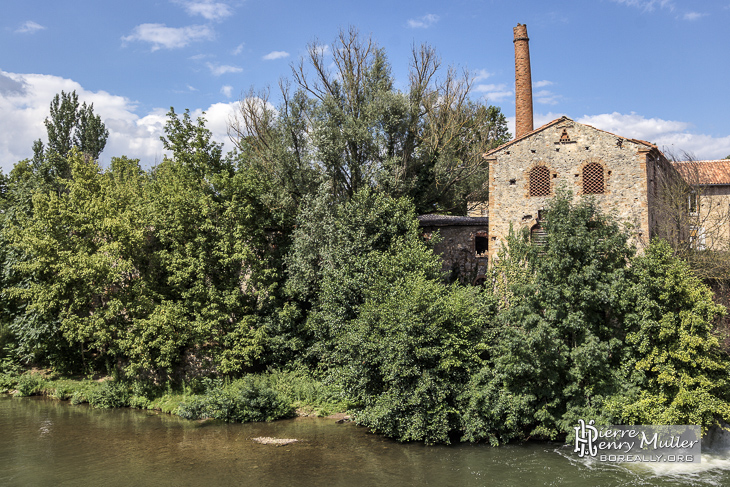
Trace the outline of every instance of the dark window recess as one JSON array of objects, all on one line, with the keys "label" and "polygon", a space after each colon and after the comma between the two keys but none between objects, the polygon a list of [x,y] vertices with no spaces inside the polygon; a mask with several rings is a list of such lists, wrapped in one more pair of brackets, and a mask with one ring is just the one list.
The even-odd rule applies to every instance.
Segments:
[{"label": "dark window recess", "polygon": [[568,142],[571,140],[568,134],[567,129],[563,129],[562,133],[560,137],[560,141],[563,142]]},{"label": "dark window recess", "polygon": [[603,167],[597,163],[590,163],[583,168],[583,178],[582,182],[583,186],[583,194],[604,194],[604,180]]},{"label": "dark window recess", "polygon": [[529,180],[529,196],[548,196],[550,193],[550,174],[548,168],[544,166],[536,166],[530,171]]},{"label": "dark window recess", "polygon": [[488,238],[483,235],[476,235],[475,238],[475,253],[478,255],[485,254],[488,250]]}]

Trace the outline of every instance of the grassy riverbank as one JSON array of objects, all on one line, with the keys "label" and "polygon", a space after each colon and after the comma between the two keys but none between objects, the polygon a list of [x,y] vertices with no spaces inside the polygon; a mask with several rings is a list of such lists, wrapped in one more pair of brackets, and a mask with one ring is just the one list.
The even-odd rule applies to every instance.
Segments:
[{"label": "grassy riverbank", "polygon": [[212,418],[232,422],[269,421],[301,414],[306,415],[325,416],[346,411],[350,405],[342,399],[337,389],[314,378],[305,371],[272,371],[256,374],[250,374],[235,380],[209,379],[195,380],[179,386],[158,386],[148,383],[115,381],[112,377],[92,378],[62,377],[50,371],[27,371],[11,370],[0,375],[0,393],[8,393],[18,396],[42,395],[76,404],[87,403],[96,408],[109,408],[130,407],[140,409],[156,410],[190,419]]}]

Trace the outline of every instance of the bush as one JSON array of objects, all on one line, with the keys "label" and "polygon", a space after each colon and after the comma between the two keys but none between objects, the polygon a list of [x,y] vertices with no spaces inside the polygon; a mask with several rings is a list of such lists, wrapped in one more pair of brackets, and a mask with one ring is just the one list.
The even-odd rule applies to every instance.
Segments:
[{"label": "bush", "polygon": [[18,396],[29,396],[39,394],[42,392],[46,384],[45,380],[41,375],[33,373],[25,373],[19,379],[17,385]]},{"label": "bush", "polygon": [[179,406],[178,413],[181,417],[188,419],[202,419],[209,418],[233,422],[270,421],[290,416],[293,412],[293,407],[283,394],[279,393],[270,386],[266,377],[247,376],[243,379],[227,386],[220,381],[209,381],[206,393],[202,396],[197,396]]},{"label": "bush", "polygon": [[117,408],[127,406],[129,402],[129,389],[125,384],[113,381],[106,381],[90,394],[88,398],[90,405],[96,408]]},{"label": "bush", "polygon": [[288,398],[295,408],[304,408],[315,413],[319,416],[326,416],[334,413],[346,411],[351,405],[346,399],[341,387],[336,385],[324,382],[313,377],[311,372],[305,369],[298,369],[293,371],[283,372],[274,372],[269,376],[273,388]]}]

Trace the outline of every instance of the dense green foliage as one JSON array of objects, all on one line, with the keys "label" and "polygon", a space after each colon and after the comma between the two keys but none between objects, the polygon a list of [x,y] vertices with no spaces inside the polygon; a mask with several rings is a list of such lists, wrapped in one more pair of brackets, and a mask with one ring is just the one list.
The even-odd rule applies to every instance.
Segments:
[{"label": "dense green foliage", "polygon": [[718,348],[718,337],[713,334],[713,320],[727,310],[713,302],[711,291],[692,274],[688,264],[674,257],[668,244],[664,242],[654,242],[643,256],[634,260],[632,271],[635,277],[633,285],[625,296],[630,304],[626,317],[627,343],[630,353],[625,367],[638,373],[638,389],[617,401],[617,412],[621,420],[631,423],[646,424],[711,424],[719,416],[726,421],[730,418],[729,369],[728,356]]},{"label": "dense green foliage", "polygon": [[[627,245],[628,235],[598,211],[594,200],[584,200],[574,206],[569,194],[561,193],[550,203],[544,225],[548,235],[543,245],[533,245],[526,234],[511,234],[507,242],[508,247],[494,267],[495,280],[506,283],[501,309],[494,323],[488,346],[490,358],[488,365],[474,378],[470,399],[470,419],[465,429],[468,439],[490,438],[492,442],[532,436],[554,438],[582,417],[606,419],[602,410],[603,400],[615,391],[616,376],[623,359],[623,333],[621,323],[621,300],[626,284],[627,262],[633,252]],[[521,269],[521,275],[509,275],[514,269]]]},{"label": "dense green foliage", "polygon": [[191,400],[180,405],[178,414],[184,418],[191,419],[198,419],[211,418],[231,422],[270,421],[291,416],[294,412],[291,404],[284,395],[275,390],[268,382],[266,376],[248,376],[242,380],[226,387],[222,383],[209,381],[204,395],[195,397]]}]

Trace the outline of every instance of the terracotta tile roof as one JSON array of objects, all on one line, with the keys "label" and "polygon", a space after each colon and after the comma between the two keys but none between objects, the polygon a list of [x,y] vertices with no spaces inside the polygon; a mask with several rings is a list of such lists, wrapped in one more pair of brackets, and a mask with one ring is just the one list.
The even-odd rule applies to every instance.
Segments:
[{"label": "terracotta tile roof", "polygon": [[672,165],[689,184],[708,185],[730,185],[730,160],[704,160],[700,161],[687,161],[673,162]]},{"label": "terracotta tile roof", "polygon": [[[580,123],[573,120],[566,116],[563,116],[559,118],[547,123],[536,129],[510,141],[500,146],[485,153],[484,156],[487,157],[493,153],[497,152],[519,141],[526,139],[532,135],[558,123],[568,120],[575,123]],[[580,124],[610,135],[615,137],[624,139],[637,144],[644,145],[650,148],[657,149],[656,145],[646,141],[638,139],[634,139],[616,135],[610,132],[585,124]]]}]

